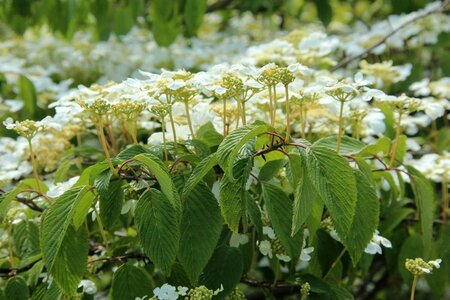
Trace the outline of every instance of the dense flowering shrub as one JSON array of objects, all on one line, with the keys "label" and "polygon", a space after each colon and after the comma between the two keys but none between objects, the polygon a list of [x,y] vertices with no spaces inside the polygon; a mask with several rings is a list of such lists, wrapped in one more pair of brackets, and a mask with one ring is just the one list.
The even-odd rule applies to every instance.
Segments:
[{"label": "dense flowering shrub", "polygon": [[[450,249],[449,234],[450,135],[448,111],[450,107],[450,78],[444,67],[424,70],[403,57],[406,50],[420,54],[431,63],[450,32],[447,2],[433,2],[417,12],[393,16],[370,27],[357,26],[329,34],[316,25],[274,36],[250,16],[233,19],[231,32],[205,32],[205,39],[179,39],[168,49],[159,48],[144,29],[133,31],[123,37],[89,45],[89,35],[80,32],[72,42],[62,41],[43,29],[27,31],[22,41],[3,42],[0,47],[6,54],[0,67],[1,116],[5,136],[0,138],[0,216],[2,220],[0,248],[1,299],[251,299],[300,297],[304,299],[359,299],[415,296],[416,289],[426,296],[441,298],[448,294]],[[241,24],[258,32],[263,40],[250,40]],[[214,24],[216,15],[205,15],[206,25]],[[391,53],[388,60],[375,60]],[[73,83],[95,82],[75,87]]]}]

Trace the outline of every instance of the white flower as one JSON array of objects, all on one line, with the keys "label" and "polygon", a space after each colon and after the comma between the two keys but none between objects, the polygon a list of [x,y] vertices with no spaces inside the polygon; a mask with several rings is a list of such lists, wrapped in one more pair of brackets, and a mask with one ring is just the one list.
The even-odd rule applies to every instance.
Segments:
[{"label": "white flower", "polygon": [[178,295],[177,289],[173,286],[170,285],[166,283],[160,287],[155,288],[153,291],[154,295],[160,300],[174,300],[178,299],[179,293]]},{"label": "white flower", "polygon": [[275,232],[274,232],[273,228],[272,228],[268,226],[263,226],[263,234],[267,235],[271,240],[275,240],[276,238]]},{"label": "white flower", "polygon": [[96,286],[94,282],[89,280],[81,280],[80,285],[79,283],[78,288],[82,288],[84,293],[93,295],[94,294],[98,291],[97,290]]},{"label": "white flower", "polygon": [[230,241],[229,243],[231,247],[236,247],[236,248],[247,243],[248,243],[249,239],[248,235],[245,234],[233,233],[230,239]]},{"label": "white flower", "polygon": [[440,267],[440,265],[442,261],[442,259],[438,259],[430,261],[427,263],[430,264],[434,267],[439,269]]},{"label": "white flower", "polygon": [[300,259],[302,261],[307,262],[311,260],[311,258],[310,254],[314,251],[314,247],[306,247],[308,248],[303,248],[301,252]]},{"label": "white flower", "polygon": [[276,257],[280,260],[286,262],[287,262],[291,261],[291,257],[287,256],[289,255],[283,254],[276,254]]},{"label": "white flower", "polygon": [[380,235],[378,230],[376,230],[371,240],[364,251],[365,253],[372,254],[382,254],[382,250],[381,245],[382,245],[387,248],[392,248],[392,244],[389,240],[385,238]]},{"label": "white flower", "polygon": [[259,242],[258,246],[260,251],[264,256],[269,256],[267,257],[272,258],[273,254],[272,253],[271,243],[269,241],[265,240],[260,242]]}]

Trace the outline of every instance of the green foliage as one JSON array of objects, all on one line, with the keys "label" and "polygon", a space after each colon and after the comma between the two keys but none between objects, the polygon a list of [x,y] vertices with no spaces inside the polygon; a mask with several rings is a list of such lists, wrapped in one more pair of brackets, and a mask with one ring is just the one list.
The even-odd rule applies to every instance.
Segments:
[{"label": "green foliage", "polygon": [[119,267],[113,275],[111,291],[111,300],[134,300],[138,297],[142,297],[149,294],[149,291],[152,289],[153,285],[151,278],[145,270],[141,268],[134,266],[130,264],[124,264]]},{"label": "green foliage", "polygon": [[155,189],[150,189],[142,194],[136,208],[136,221],[139,235],[144,252],[148,255],[155,265],[161,269],[164,273],[169,274],[172,266],[175,261],[179,247],[180,235],[180,221],[178,211],[172,205],[165,194]]}]

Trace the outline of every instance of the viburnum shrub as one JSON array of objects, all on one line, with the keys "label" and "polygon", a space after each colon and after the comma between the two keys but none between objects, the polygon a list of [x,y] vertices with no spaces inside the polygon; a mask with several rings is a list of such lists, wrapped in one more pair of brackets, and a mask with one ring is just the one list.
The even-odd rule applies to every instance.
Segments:
[{"label": "viburnum shrub", "polygon": [[[40,121],[5,119],[4,126],[16,133],[16,138],[1,138],[1,180],[4,185],[0,200],[1,236],[0,247],[1,299],[234,299],[383,299],[392,295],[415,297],[416,290],[441,298],[448,292],[450,248],[448,218],[450,214],[448,188],[450,183],[448,114],[450,92],[449,77],[431,81],[426,78],[411,85],[407,91],[394,92],[390,86],[410,75],[411,66],[396,66],[390,61],[376,63],[361,59],[377,48],[369,49],[361,55],[336,61],[343,53],[328,47],[322,36],[305,38],[289,35],[279,44],[292,42],[292,51],[280,58],[266,45],[267,57],[248,53],[247,63],[216,64],[198,72],[181,69],[177,71],[145,72],[122,81],[78,87],[51,104],[55,112]],[[441,17],[446,4],[439,4],[406,18],[406,23],[429,20],[431,14]],[[399,25],[394,33],[409,34]]]}]

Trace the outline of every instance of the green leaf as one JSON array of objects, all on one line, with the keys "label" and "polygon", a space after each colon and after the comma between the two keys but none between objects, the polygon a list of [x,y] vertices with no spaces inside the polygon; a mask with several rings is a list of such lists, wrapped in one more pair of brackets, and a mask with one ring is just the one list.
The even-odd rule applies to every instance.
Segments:
[{"label": "green leaf", "polygon": [[323,202],[320,198],[311,181],[308,176],[302,176],[299,182],[295,191],[293,209],[292,229],[291,236],[294,236],[302,227],[312,212],[316,202]]},{"label": "green leaf", "polygon": [[108,193],[110,181],[113,174],[110,168],[103,170],[98,176],[97,175],[94,181],[94,185],[98,192],[100,196],[106,197]]},{"label": "green leaf", "polygon": [[269,127],[268,125],[250,125],[248,126],[244,126],[236,129],[229,134],[218,147],[217,153],[219,164],[226,173],[228,173],[231,179],[234,179],[233,168],[231,168],[240,149],[249,141],[259,135],[267,131]]},{"label": "green leaf", "polygon": [[[359,152],[366,147],[366,146],[367,145],[360,141],[350,137],[346,136],[342,136],[341,141],[339,153],[342,154],[354,154]],[[330,149],[336,149],[337,141],[337,135],[333,135],[331,136],[325,137],[320,139],[314,143],[315,146],[319,146],[326,147]]]},{"label": "green leaf", "polygon": [[292,226],[292,220],[289,216],[293,216],[293,203],[282,189],[277,186],[270,183],[262,183],[262,191],[264,202],[266,206],[268,215],[274,230],[278,238],[288,254],[292,259],[293,261],[297,261],[300,255],[303,241],[303,232],[298,232],[291,238]]},{"label": "green leaf", "polygon": [[364,175],[358,171],[354,171],[357,187],[357,199],[354,218],[347,236],[344,237],[344,243],[352,259],[354,266],[358,262],[367,246],[371,240],[375,231],[378,227],[379,215],[380,211],[379,202],[374,189]]},{"label": "green leaf", "polygon": [[19,98],[23,100],[24,105],[22,111],[22,119],[32,119],[36,116],[37,106],[37,95],[36,90],[33,83],[24,75],[20,75],[18,79]]},{"label": "green leaf", "polygon": [[270,180],[279,173],[279,172],[284,166],[286,162],[283,158],[278,160],[273,160],[269,161],[263,165],[258,176],[258,178],[262,181],[268,181]]},{"label": "green leaf", "polygon": [[134,300],[139,297],[142,298],[149,295],[153,288],[153,283],[151,278],[147,272],[140,267],[136,267],[130,264],[126,263],[119,267],[115,272],[113,276],[111,290],[111,300]]},{"label": "green leaf", "polygon": [[222,246],[217,248],[201,276],[200,277],[199,283],[204,285],[210,289],[214,290],[219,289],[222,285],[224,290],[217,295],[214,299],[224,299],[234,288],[240,281],[243,271],[243,260],[242,255],[239,249],[225,246]]},{"label": "green leaf", "polygon": [[220,182],[220,205],[223,218],[225,222],[232,231],[238,233],[241,219],[246,213],[246,197],[247,192],[245,187],[253,162],[252,158],[243,158],[235,163],[233,167],[240,170],[241,174],[238,178],[233,181],[226,172]]},{"label": "green leaf", "polygon": [[407,139],[406,135],[400,135],[398,141],[397,150],[395,154],[395,157],[396,161],[401,162],[402,162],[405,155],[407,151],[407,147],[406,143]]},{"label": "green leaf", "polygon": [[424,259],[428,259],[430,247],[428,247],[432,242],[433,225],[434,215],[434,209],[436,205],[436,197],[433,186],[418,170],[411,166],[406,166],[407,169],[410,175],[410,182],[415,198],[416,204],[419,214],[420,223],[421,227],[421,232],[423,240],[423,245],[425,245],[425,255]]},{"label": "green leaf", "polygon": [[159,158],[152,154],[148,153],[144,154],[140,154],[134,157],[134,160],[141,162],[145,166],[153,173],[157,180],[161,188],[162,192],[171,205],[175,208],[178,213],[181,213],[181,201],[179,195],[175,186],[169,174],[167,169],[164,164]]},{"label": "green leaf", "polygon": [[19,256],[23,258],[28,256],[32,256],[40,253],[39,234],[39,227],[35,224],[31,222],[27,221],[23,221],[13,226],[13,235],[14,245]]},{"label": "green leaf", "polygon": [[80,282],[87,271],[86,267],[88,258],[89,246],[88,234],[84,226],[80,227],[77,231],[72,225],[68,227],[67,232],[62,242],[52,268],[48,269],[58,286],[66,295],[73,296],[76,294],[77,288]]},{"label": "green leaf", "polygon": [[53,270],[56,261],[60,254],[63,241],[71,224],[80,226],[83,222],[87,211],[86,207],[90,207],[86,203],[91,202],[93,198],[92,189],[89,187],[75,187],[67,191],[55,200],[45,213],[42,222],[40,231],[41,235],[40,239],[41,247],[45,264],[48,270]]},{"label": "green leaf", "polygon": [[150,6],[150,17],[152,21],[152,32],[157,43],[161,46],[166,47],[174,42],[180,30],[180,16],[178,11],[179,7],[178,1],[153,0]]},{"label": "green leaf", "polygon": [[203,125],[197,130],[196,137],[198,139],[210,147],[216,146],[220,144],[221,143],[223,139],[223,135],[217,132],[214,126],[211,122],[209,122]]},{"label": "green leaf", "polygon": [[137,155],[146,153],[150,153],[150,150],[147,148],[141,145],[134,145],[132,146],[127,148],[120,152],[115,158],[121,161],[129,160],[133,158]]},{"label": "green leaf", "polygon": [[318,17],[324,25],[326,27],[331,22],[333,15],[333,10],[331,5],[328,0],[314,0],[314,4],[316,5],[317,13]]},{"label": "green leaf", "polygon": [[307,159],[306,163],[308,175],[317,192],[325,204],[333,220],[333,225],[340,237],[344,240],[349,231],[355,214],[355,210],[357,199],[357,191],[355,178],[352,169],[344,158],[340,156],[333,150],[323,147],[312,145],[306,152]]},{"label": "green leaf", "polygon": [[169,274],[172,266],[175,261],[179,246],[180,234],[180,224],[178,212],[170,204],[165,195],[156,189],[150,189],[143,193],[140,198],[136,207],[136,222],[138,229],[138,234],[145,253],[165,274]]},{"label": "green leaf", "polygon": [[206,10],[207,4],[207,0],[186,0],[185,5],[184,12],[187,30],[190,36],[194,35],[202,23],[204,14]]},{"label": "green leaf", "polygon": [[178,254],[178,259],[186,271],[192,284],[196,283],[198,277],[212,255],[219,238],[223,225],[219,207],[216,199],[206,184],[198,184],[188,196],[184,202],[184,207],[181,222],[181,233],[180,246]]},{"label": "green leaf", "polygon": [[5,291],[5,298],[9,300],[28,300],[29,298],[29,294],[28,287],[25,280],[20,276],[16,276],[9,279],[6,284]]},{"label": "green leaf", "polygon": [[303,170],[304,166],[302,164],[302,156],[298,153],[292,152],[290,153],[289,154],[289,163],[286,167],[286,173],[291,185],[294,187],[298,186],[299,183],[303,175]]},{"label": "green leaf", "polygon": [[384,136],[378,139],[377,139],[375,143],[366,146],[357,153],[356,155],[361,157],[374,156],[379,154],[380,153],[386,155],[389,153],[389,149],[391,144],[391,140],[388,137]]},{"label": "green leaf", "polygon": [[217,157],[215,153],[213,153],[202,160],[194,169],[192,173],[186,182],[184,187],[183,189],[182,196],[183,200],[192,190],[215,165],[217,165]]},{"label": "green leaf", "polygon": [[[4,217],[8,210],[9,205],[16,197],[18,195],[25,190],[36,190],[37,188],[37,183],[35,179],[29,178],[31,179],[25,179],[18,183],[15,189],[6,194],[1,196],[0,199],[0,220]],[[43,193],[46,193],[48,190],[47,186],[42,182],[39,182],[39,185]]]},{"label": "green leaf", "polygon": [[124,193],[122,188],[123,180],[117,180],[110,182],[108,190],[105,195],[100,195],[100,217],[103,223],[106,228],[111,229],[120,216],[123,203]]}]

